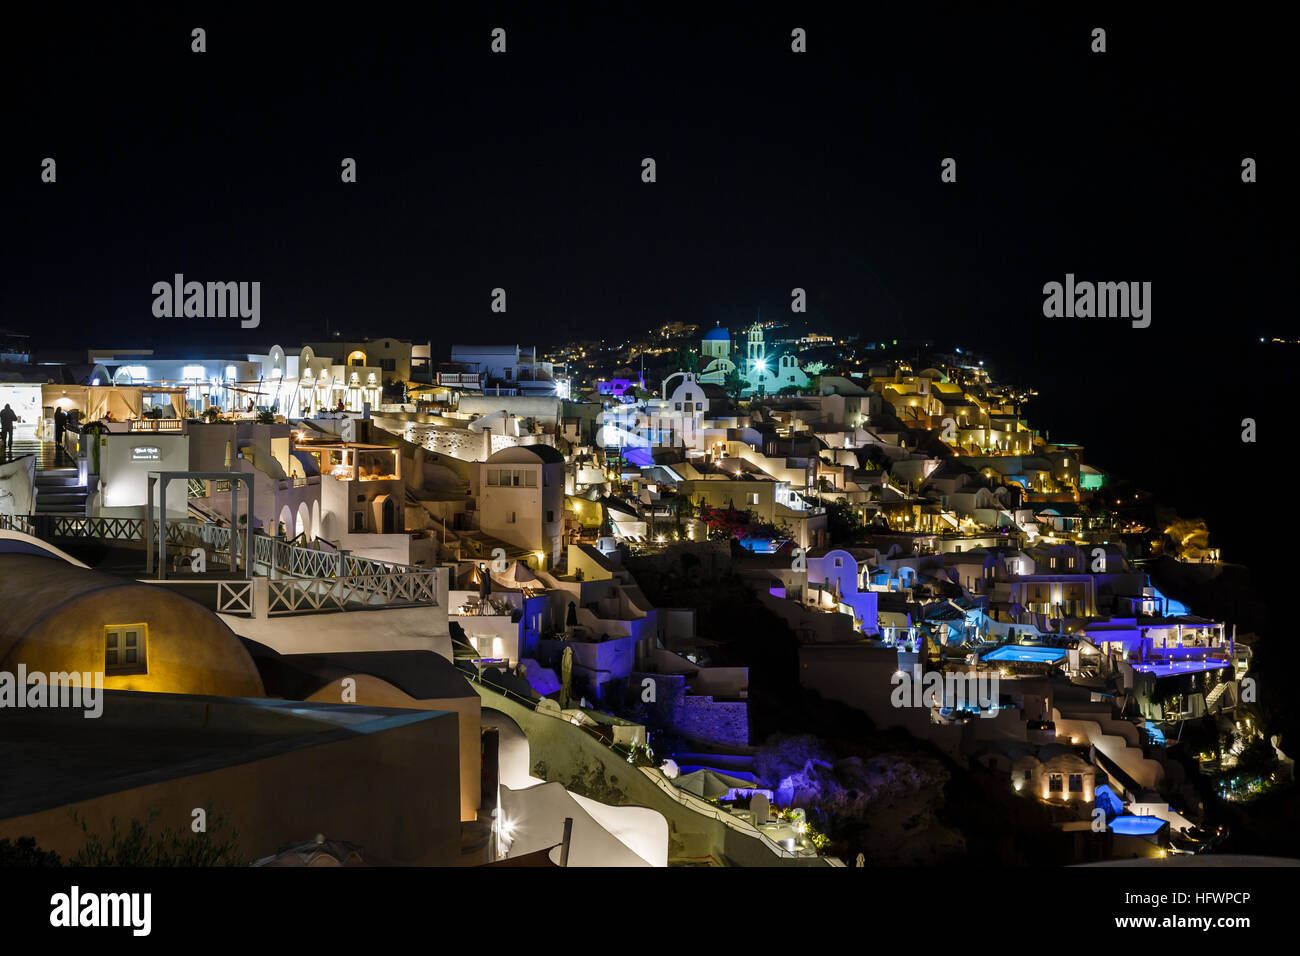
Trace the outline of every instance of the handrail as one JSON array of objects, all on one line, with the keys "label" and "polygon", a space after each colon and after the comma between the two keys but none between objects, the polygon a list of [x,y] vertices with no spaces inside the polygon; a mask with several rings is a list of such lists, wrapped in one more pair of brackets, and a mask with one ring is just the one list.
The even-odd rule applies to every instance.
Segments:
[{"label": "handrail", "polygon": [[[685,792],[668,782],[657,768],[643,766],[638,768],[666,794],[688,809],[705,816],[710,817],[748,836],[759,839],[769,850],[779,857],[789,859],[810,857],[784,848],[756,826],[720,809],[693,795]],[[471,681],[493,692],[527,706],[535,712],[550,715],[548,711],[542,710],[536,701],[522,697],[506,688],[486,680],[478,673],[463,669],[461,673]],[[603,736],[588,731],[589,735],[594,737],[611,750],[618,752],[616,746],[605,742]],[[589,730],[585,725],[574,725],[561,714],[556,714],[556,718],[584,730]]]},{"label": "handrail", "polygon": [[641,767],[642,772],[666,793],[688,808],[703,815],[712,816],[733,829],[759,839],[775,854],[783,858],[812,858],[784,848],[759,828],[748,822],[672,785],[657,768]]}]

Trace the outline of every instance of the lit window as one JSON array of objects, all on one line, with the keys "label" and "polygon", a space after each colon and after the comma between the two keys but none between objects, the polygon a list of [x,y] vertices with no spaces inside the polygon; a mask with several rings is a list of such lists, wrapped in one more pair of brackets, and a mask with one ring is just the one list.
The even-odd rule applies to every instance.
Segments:
[{"label": "lit window", "polygon": [[1058,793],[1063,792],[1063,775],[1059,773],[1054,773],[1049,775],[1049,792]]},{"label": "lit window", "polygon": [[147,625],[143,623],[137,624],[115,625],[105,626],[105,674],[147,674],[146,643]]}]

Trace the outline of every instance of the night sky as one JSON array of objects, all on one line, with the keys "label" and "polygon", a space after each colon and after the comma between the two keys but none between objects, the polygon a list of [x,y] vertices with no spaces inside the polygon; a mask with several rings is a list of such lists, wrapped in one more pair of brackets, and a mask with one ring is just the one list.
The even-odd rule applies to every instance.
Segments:
[{"label": "night sky", "polygon": [[[906,11],[787,7],[620,5],[617,14],[561,5],[461,5],[422,11],[277,12],[215,4],[28,9],[11,26],[5,51],[4,254],[0,325],[33,333],[35,346],[296,346],[331,331],[434,341],[436,358],[455,340],[548,345],[573,336],[619,339],[666,320],[730,325],[789,314],[790,288],[807,289],[809,322],[819,330],[983,348],[993,369],[1040,387],[1053,438],[1083,442],[1123,469],[1133,444],[1189,433],[1238,442],[1241,416],[1270,414],[1261,359],[1289,372],[1290,349],[1258,347],[1259,335],[1299,335],[1290,288],[1296,249],[1281,227],[1293,176],[1279,142],[1294,125],[1284,94],[1287,33],[1259,18],[1204,18],[1108,8],[928,6]],[[244,332],[233,319],[173,323],[152,317],[152,284],[180,272],[197,281],[262,281],[262,326]],[[1122,320],[1046,320],[1041,286],[1070,272],[1093,281],[1152,281],[1153,327],[1137,331]],[[1128,432],[1103,424],[1106,416],[1132,418],[1134,400],[1161,411]],[[1259,183],[1241,183],[1242,157],[1258,159]],[[491,288],[507,289],[508,313],[489,312]],[[790,52],[792,27],[808,30],[808,53]],[[58,183],[40,182],[42,157],[58,160]],[[192,27],[206,28],[208,53],[190,53]],[[507,29],[507,54],[490,53],[490,30]],[[940,160],[957,159],[958,183],[940,182]],[[1092,27],[1107,28],[1107,53],[1090,52]],[[340,182],[342,158],[357,159],[358,183]],[[656,159],[658,182],[641,182],[641,158]],[[1228,402],[1208,384],[1239,380]]]}]

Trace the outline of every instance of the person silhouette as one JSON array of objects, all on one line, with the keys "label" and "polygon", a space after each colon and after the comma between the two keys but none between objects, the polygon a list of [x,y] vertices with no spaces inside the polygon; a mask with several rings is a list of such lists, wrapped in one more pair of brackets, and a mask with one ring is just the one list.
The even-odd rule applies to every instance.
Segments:
[{"label": "person silhouette", "polygon": [[20,419],[7,402],[0,412],[0,449],[7,458],[11,456],[13,447],[14,423]]}]

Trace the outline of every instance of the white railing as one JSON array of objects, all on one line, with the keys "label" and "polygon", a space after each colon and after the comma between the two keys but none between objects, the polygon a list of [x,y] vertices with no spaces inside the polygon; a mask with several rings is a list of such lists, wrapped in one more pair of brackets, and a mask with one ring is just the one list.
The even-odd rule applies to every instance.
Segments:
[{"label": "white railing", "polygon": [[221,613],[241,614],[250,616],[254,613],[253,602],[253,586],[251,581],[217,581],[217,611]]},{"label": "white railing", "polygon": [[130,421],[130,432],[147,432],[180,433],[184,431],[184,419],[139,419]]},{"label": "white railing", "polygon": [[0,517],[0,530],[6,530],[36,536],[33,515],[3,514]]},{"label": "white railing", "polygon": [[758,839],[774,854],[783,858],[814,858],[816,854],[800,853],[786,849],[756,826],[693,795],[685,792],[671,784],[658,769],[647,767],[639,767],[641,771],[664,792],[684,806],[700,814],[714,818],[737,831]]},{"label": "white railing", "polygon": [[380,575],[365,575],[337,577],[268,579],[268,615],[275,615],[375,607],[427,606],[436,604],[435,572],[429,571],[422,574]]}]

